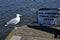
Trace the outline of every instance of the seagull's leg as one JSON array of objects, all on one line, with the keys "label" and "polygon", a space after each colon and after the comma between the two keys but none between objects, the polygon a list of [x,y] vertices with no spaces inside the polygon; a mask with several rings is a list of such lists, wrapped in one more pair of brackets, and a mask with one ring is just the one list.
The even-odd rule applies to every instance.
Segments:
[{"label": "seagull's leg", "polygon": [[14,26],[14,29],[17,30],[17,28],[18,27]]},{"label": "seagull's leg", "polygon": [[13,28],[16,29],[17,29],[17,27]]}]

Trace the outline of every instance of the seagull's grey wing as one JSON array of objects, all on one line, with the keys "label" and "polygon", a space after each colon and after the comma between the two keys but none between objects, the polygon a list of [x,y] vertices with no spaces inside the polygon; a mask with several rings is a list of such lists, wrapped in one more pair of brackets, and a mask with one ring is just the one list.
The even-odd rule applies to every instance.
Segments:
[{"label": "seagull's grey wing", "polygon": [[8,22],[6,23],[11,24],[17,24],[18,22],[15,17],[14,19],[12,19]]}]

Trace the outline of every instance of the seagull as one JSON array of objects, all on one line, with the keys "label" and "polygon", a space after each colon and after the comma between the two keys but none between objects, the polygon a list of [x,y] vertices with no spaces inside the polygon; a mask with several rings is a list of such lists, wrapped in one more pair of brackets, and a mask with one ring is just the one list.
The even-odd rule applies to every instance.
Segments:
[{"label": "seagull", "polygon": [[[20,16],[23,16],[19,14],[16,14],[16,17],[12,19],[5,24],[5,26],[11,25],[15,25],[19,23],[20,21]],[[17,29],[17,27],[13,28],[16,29]]]}]

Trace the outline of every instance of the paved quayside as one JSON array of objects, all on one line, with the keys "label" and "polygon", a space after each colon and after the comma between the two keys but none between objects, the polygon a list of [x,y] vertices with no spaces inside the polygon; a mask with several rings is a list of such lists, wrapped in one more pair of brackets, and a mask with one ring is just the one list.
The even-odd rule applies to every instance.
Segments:
[{"label": "paved quayside", "polygon": [[19,38],[17,39],[19,40],[60,40],[60,38],[54,38],[54,34],[49,33],[44,31],[39,30],[27,27],[28,26],[24,25],[17,28],[19,29],[15,30],[15,29],[11,31],[9,35],[7,36],[6,40],[11,40]]}]

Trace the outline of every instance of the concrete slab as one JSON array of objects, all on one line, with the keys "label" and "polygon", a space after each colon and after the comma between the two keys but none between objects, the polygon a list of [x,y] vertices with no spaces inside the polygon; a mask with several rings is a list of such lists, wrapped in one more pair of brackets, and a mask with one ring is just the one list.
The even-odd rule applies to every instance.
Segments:
[{"label": "concrete slab", "polygon": [[10,40],[21,40],[22,36],[12,36]]}]

